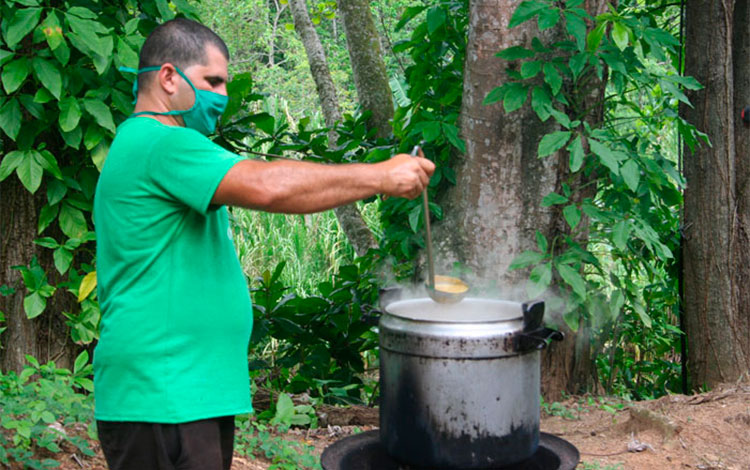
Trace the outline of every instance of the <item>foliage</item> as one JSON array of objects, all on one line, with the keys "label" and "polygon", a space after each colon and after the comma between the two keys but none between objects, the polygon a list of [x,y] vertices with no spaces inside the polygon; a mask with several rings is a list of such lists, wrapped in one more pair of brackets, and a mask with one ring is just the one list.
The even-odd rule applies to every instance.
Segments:
[{"label": "foliage", "polygon": [[237,431],[235,439],[235,447],[236,451],[247,456],[264,457],[272,461],[269,469],[294,470],[320,469],[319,459],[315,454],[315,450],[313,446],[291,441],[277,435],[273,426],[269,426],[246,416],[238,416],[236,419]]},{"label": "foliage", "polygon": [[[297,393],[305,391],[330,401],[347,403],[360,402],[362,380],[358,375],[366,370],[362,353],[376,348],[377,339],[368,320],[376,305],[378,292],[376,280],[370,271],[374,256],[357,259],[358,264],[343,266],[333,278],[318,285],[319,296],[299,297],[279,281],[285,263],[279,264],[273,272],[267,271],[257,280],[258,286],[253,289],[254,313],[254,326],[251,341],[251,353],[256,359],[251,362],[251,370],[264,376],[273,389]],[[275,344],[270,354],[262,354],[272,338]]]},{"label": "foliage", "polygon": [[[34,258],[27,267],[15,267],[21,272],[27,291],[23,308],[29,319],[44,314],[47,299],[58,289],[63,288],[80,297],[82,283],[93,270],[93,235],[90,218],[96,181],[117,125],[132,111],[131,94],[131,77],[125,77],[117,70],[119,66],[137,67],[138,52],[146,34],[161,20],[174,17],[177,12],[194,16],[195,9],[185,0],[175,0],[171,9],[166,2],[137,1],[117,2],[91,2],[79,0],[53,2],[1,0],[0,5],[0,62],[2,66],[0,96],[0,152],[3,156],[0,165],[0,181],[15,176],[30,193],[45,192],[46,202],[39,214],[37,231],[42,237],[36,240],[37,245],[53,250],[54,267],[64,278],[58,285],[49,285],[47,274]],[[85,287],[89,295],[79,299],[79,311],[65,312],[74,341],[88,343],[95,339],[99,315],[94,291]]]},{"label": "foliage", "polygon": [[[625,343],[640,345],[647,363],[629,364],[658,384],[673,386],[675,367],[659,368],[654,361],[675,347],[680,331],[672,326],[678,301],[675,253],[679,250],[679,212],[683,179],[675,166],[675,130],[691,148],[704,136],[677,115],[677,103],[689,104],[680,88],[699,88],[697,81],[680,75],[677,61],[679,41],[661,26],[665,9],[634,2],[619,2],[617,7],[592,19],[577,0],[567,1],[564,7],[545,0],[522,1],[510,19],[511,27],[536,19],[540,31],[558,26],[566,32],[566,38],[549,44],[534,36],[530,48],[515,45],[498,53],[499,57],[517,65],[508,70],[509,81],[489,93],[484,103],[502,102],[507,113],[519,109],[527,100],[542,122],[552,118],[560,128],[542,138],[537,149],[540,159],[562,151],[568,158],[568,178],[558,193],[549,193],[541,204],[558,207],[570,230],[549,241],[537,233],[538,251],[527,251],[514,260],[513,269],[532,267],[528,292],[532,298],[548,289],[554,279],[560,279],[568,292],[563,317],[570,328],[576,331],[580,325],[594,329],[595,335],[615,340],[607,345],[604,340],[594,345],[596,354],[609,347],[610,367],[601,369],[610,388],[627,368],[617,350]],[[587,122],[591,104],[584,101],[598,80],[607,80],[604,123]],[[594,26],[587,30],[587,21]]]},{"label": "foliage", "polygon": [[[466,47],[468,1],[442,0],[437,2],[407,8],[396,27],[397,31],[412,22],[417,22],[409,39],[394,44],[394,52],[407,53],[412,63],[404,72],[408,85],[395,113],[393,124],[397,150],[409,153],[414,145],[421,144],[426,155],[434,161],[437,167],[429,186],[431,215],[438,219],[442,219],[442,208],[434,202],[447,188],[456,183],[452,166],[459,152],[465,154],[465,145],[458,135],[458,121],[463,89],[463,66]],[[384,235],[383,248],[405,264],[397,274],[402,277],[413,274],[413,267],[410,262],[415,258],[418,249],[424,246],[423,231],[423,206],[420,200],[393,199],[384,200],[382,207]]]},{"label": "foliage", "polygon": [[[77,424],[86,426],[93,421],[93,396],[87,393],[93,391],[93,384],[90,379],[92,367],[88,362],[88,353],[84,351],[76,359],[73,371],[56,367],[54,363],[40,364],[34,357],[26,356],[29,365],[18,376],[13,372],[0,376],[0,408],[4,411],[0,420],[0,465],[9,466],[14,462],[21,464],[26,468],[54,468],[59,465],[52,459],[40,459],[37,451],[42,448],[53,454],[61,453],[60,443],[65,441],[86,455],[94,455],[85,438],[67,433],[65,429],[73,429]],[[89,437],[94,438],[91,428],[89,428]]]}]

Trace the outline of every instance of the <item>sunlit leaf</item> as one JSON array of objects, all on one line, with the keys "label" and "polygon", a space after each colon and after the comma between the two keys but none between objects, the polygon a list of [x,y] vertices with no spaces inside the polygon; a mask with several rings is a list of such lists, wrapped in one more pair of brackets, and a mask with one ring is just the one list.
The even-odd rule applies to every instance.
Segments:
[{"label": "sunlit leaf", "polygon": [[570,131],[557,131],[543,136],[538,146],[538,153],[539,157],[549,156],[566,145],[572,134]]},{"label": "sunlit leaf", "polygon": [[78,296],[78,301],[79,303],[86,299],[97,286],[97,282],[96,271],[90,272],[83,278],[79,287]]}]

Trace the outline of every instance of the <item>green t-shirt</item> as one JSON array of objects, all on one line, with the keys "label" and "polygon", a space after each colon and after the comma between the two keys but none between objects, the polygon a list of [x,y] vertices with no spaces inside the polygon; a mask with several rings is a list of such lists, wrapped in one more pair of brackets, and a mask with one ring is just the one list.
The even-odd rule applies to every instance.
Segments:
[{"label": "green t-shirt", "polygon": [[230,168],[243,158],[223,149],[192,129],[165,125],[147,116],[127,119],[118,129],[98,181],[94,203],[94,219],[97,236],[97,268],[98,294],[102,312],[100,338],[94,353],[95,414],[98,420],[174,423],[251,412],[247,351],[252,325],[252,308],[247,284],[235,251],[226,208],[209,205],[217,187]]}]

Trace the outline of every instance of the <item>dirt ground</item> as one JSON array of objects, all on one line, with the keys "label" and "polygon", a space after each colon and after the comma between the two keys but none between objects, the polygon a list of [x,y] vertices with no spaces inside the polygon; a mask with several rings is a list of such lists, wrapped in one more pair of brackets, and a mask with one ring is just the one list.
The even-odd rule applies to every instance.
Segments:
[{"label": "dirt ground", "polygon": [[[708,393],[693,396],[673,395],[650,401],[625,403],[614,400],[589,397],[577,397],[546,407],[551,414],[542,412],[541,431],[564,438],[575,445],[582,455],[578,469],[595,470],[655,469],[674,470],[750,470],[750,384],[735,384],[718,388]],[[318,455],[333,442],[354,432],[376,429],[378,417],[376,409],[362,408],[330,408],[320,410],[322,426],[312,430],[291,430],[283,438],[314,446]],[[68,458],[62,460],[62,470],[77,470],[81,469],[106,470],[102,456],[89,458],[68,453]],[[272,465],[269,461],[262,459],[250,459],[236,455],[232,470],[266,470]]]}]

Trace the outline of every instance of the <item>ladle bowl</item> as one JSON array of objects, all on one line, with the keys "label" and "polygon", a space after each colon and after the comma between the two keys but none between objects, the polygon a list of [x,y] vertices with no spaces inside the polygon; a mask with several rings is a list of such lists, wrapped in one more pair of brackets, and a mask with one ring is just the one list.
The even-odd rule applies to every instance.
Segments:
[{"label": "ladle bowl", "polygon": [[452,277],[440,275],[434,275],[434,285],[426,284],[426,289],[429,296],[433,301],[445,304],[456,303],[462,300],[469,290],[469,286],[460,279]]}]

